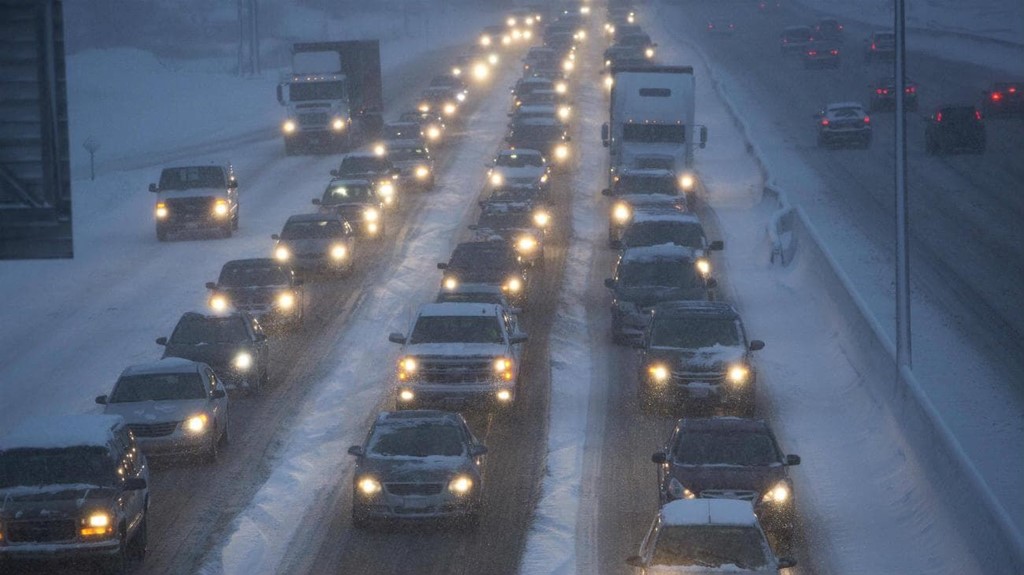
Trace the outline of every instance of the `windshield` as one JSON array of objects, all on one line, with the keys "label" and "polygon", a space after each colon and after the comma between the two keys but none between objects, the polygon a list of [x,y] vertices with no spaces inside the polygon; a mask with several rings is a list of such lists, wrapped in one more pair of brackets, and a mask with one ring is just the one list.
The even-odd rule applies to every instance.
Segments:
[{"label": "windshield", "polygon": [[374,190],[369,185],[337,184],[330,184],[325,191],[321,200],[322,205],[327,205],[358,202],[363,203],[369,202],[373,203],[376,199]]},{"label": "windshield", "polygon": [[394,140],[418,138],[421,136],[421,131],[419,125],[405,125],[401,126],[389,125],[385,125],[383,129],[383,138],[386,140]]},{"label": "windshield", "polygon": [[543,158],[539,155],[535,154],[502,154],[497,157],[496,165],[502,167],[520,168],[529,166],[536,167],[542,167],[544,164]]},{"label": "windshield", "polygon": [[532,212],[526,211],[511,211],[509,212],[502,212],[482,213],[478,220],[478,225],[480,228],[501,229],[522,229],[534,227]]},{"label": "windshield", "polygon": [[389,150],[388,154],[391,160],[396,161],[423,160],[428,160],[428,155],[427,150],[423,148],[398,148]]},{"label": "windshield", "polygon": [[653,287],[692,288],[696,286],[696,275],[692,265],[678,261],[652,260],[654,261],[639,261],[620,263],[618,279],[621,285],[625,287]]},{"label": "windshield", "polygon": [[770,436],[756,431],[730,431],[726,432],[704,431],[687,431],[682,433],[673,448],[673,462],[685,465],[715,465],[764,466],[779,463],[781,459]]},{"label": "windshield", "polygon": [[666,221],[643,221],[634,223],[627,228],[623,235],[622,240],[623,245],[629,247],[651,246],[669,243],[694,249],[702,249],[704,245],[704,238],[701,224]]},{"label": "windshield", "polygon": [[346,234],[342,222],[335,220],[323,220],[319,221],[311,221],[287,222],[281,234],[281,239],[285,240],[306,239],[326,239],[342,237]]},{"label": "windshield", "polygon": [[651,346],[691,349],[706,348],[717,346],[741,346],[741,335],[735,320],[728,318],[690,317],[659,317],[653,322],[651,330]]},{"label": "windshield", "polygon": [[663,176],[651,177],[622,175],[615,183],[614,188],[616,195],[635,194],[654,194],[677,195],[678,191],[676,180],[671,176]]},{"label": "windshield", "polygon": [[170,339],[170,343],[185,345],[195,345],[205,343],[229,343],[247,341],[248,335],[243,318],[239,316],[216,318],[197,316],[186,316],[180,320]]},{"label": "windshield", "polygon": [[16,449],[0,452],[0,489],[22,486],[36,486],[82,484],[102,486],[111,486],[114,481],[114,466],[106,448],[93,446],[47,449]]},{"label": "windshield", "polygon": [[289,285],[289,278],[286,272],[277,266],[264,266],[254,267],[232,266],[223,268],[218,281],[219,287],[256,287]]},{"label": "windshield", "polygon": [[387,159],[370,156],[356,156],[354,157],[348,157],[343,160],[340,167],[341,173],[366,173],[371,172],[376,173],[383,172],[391,168]]},{"label": "windshield", "polygon": [[503,335],[497,320],[493,315],[483,315],[479,316],[423,316],[418,319],[409,340],[409,344],[436,343],[504,343]]},{"label": "windshield", "polygon": [[161,172],[159,188],[165,190],[180,190],[202,188],[221,188],[227,185],[222,168],[211,166],[199,166],[195,167],[167,168]]},{"label": "windshield", "polygon": [[744,569],[758,569],[768,564],[763,538],[758,530],[752,527],[695,525],[691,526],[675,526],[671,525],[662,527],[657,535],[651,565],[720,567],[731,564]]},{"label": "windshield", "polygon": [[623,140],[629,142],[652,143],[673,143],[680,144],[686,142],[685,126],[678,124],[663,125],[655,124],[623,124]]},{"label": "windshield", "polygon": [[114,390],[108,399],[108,403],[119,403],[151,401],[206,399],[206,393],[201,376],[197,373],[179,374],[152,374],[125,376],[121,377],[116,384]]},{"label": "windshield", "polygon": [[559,126],[555,125],[524,125],[516,128],[512,135],[513,141],[536,141],[551,142],[561,139],[564,130]]},{"label": "windshield", "polygon": [[313,82],[293,83],[289,85],[289,97],[291,101],[296,102],[318,100],[337,100],[346,98],[346,93],[344,82],[340,81],[325,81],[323,82]]},{"label": "windshield", "polygon": [[452,425],[428,422],[412,424],[380,425],[376,427],[368,443],[367,452],[371,455],[386,457],[397,457],[461,456],[466,454],[460,430]]}]

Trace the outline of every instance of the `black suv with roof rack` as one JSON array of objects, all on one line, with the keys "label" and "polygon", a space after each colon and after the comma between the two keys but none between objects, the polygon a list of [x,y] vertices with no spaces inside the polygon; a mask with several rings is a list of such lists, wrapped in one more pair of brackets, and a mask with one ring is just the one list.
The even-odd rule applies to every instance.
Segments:
[{"label": "black suv with roof rack", "polygon": [[638,380],[638,395],[642,410],[648,410],[669,405],[698,406],[706,407],[725,406],[746,415],[754,413],[756,373],[751,361],[751,352],[764,348],[764,342],[759,340],[748,341],[739,313],[730,304],[719,302],[670,301],[654,306],[649,326],[639,346],[642,350]]}]

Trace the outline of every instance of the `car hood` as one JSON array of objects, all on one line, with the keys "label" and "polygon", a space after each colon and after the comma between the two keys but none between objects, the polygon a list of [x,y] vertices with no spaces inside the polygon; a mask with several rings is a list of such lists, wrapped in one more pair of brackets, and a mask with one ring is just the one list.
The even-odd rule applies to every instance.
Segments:
[{"label": "car hood", "polygon": [[282,285],[264,286],[234,287],[219,287],[217,291],[227,296],[232,303],[241,304],[255,302],[268,302],[272,301],[276,295],[282,292],[292,290],[291,286],[283,284]]},{"label": "car hood", "polygon": [[404,354],[420,357],[433,356],[480,356],[493,357],[506,355],[508,351],[507,346],[502,343],[422,343],[405,345]]},{"label": "car hood", "polygon": [[740,568],[734,565],[729,564],[717,567],[708,567],[696,565],[684,566],[654,566],[645,568],[645,572],[649,575],[719,575],[723,573],[778,573],[778,569],[772,565],[767,565],[757,569],[752,569]]},{"label": "car hood", "polygon": [[746,359],[746,353],[743,347],[737,346],[723,346],[718,345],[709,348],[687,349],[660,347],[652,347],[646,354],[647,360],[660,360],[671,365],[673,371],[711,371],[720,372],[726,370],[728,366],[735,363],[742,362]]},{"label": "car hood", "polygon": [[343,238],[302,238],[300,239],[292,239],[279,241],[278,245],[284,245],[295,254],[326,253],[330,246],[336,243],[344,243]]},{"label": "car hood", "polygon": [[535,180],[540,179],[544,173],[543,168],[531,167],[523,167],[519,168],[503,166],[495,167],[495,173],[499,173],[505,178],[509,180],[524,180],[528,179]]},{"label": "car hood", "polygon": [[427,166],[429,167],[433,165],[433,161],[425,159],[411,159],[409,160],[401,160],[392,162],[394,166],[404,170],[402,171],[413,169],[419,166]]},{"label": "car hood", "polygon": [[467,457],[459,456],[429,456],[427,457],[390,457],[386,458],[368,457],[362,458],[359,465],[359,474],[373,474],[380,482],[436,483],[448,481],[455,475],[461,472],[470,472],[472,468],[471,462]]},{"label": "car hood", "polygon": [[703,287],[685,288],[658,286],[639,286],[635,287],[618,287],[615,292],[617,301],[631,302],[641,307],[647,307],[664,301],[685,300],[703,301],[707,299],[706,292]]},{"label": "car hood", "polygon": [[79,518],[83,510],[100,509],[111,509],[117,492],[112,488],[85,484],[64,484],[43,486],[18,486],[0,490],[0,519],[13,520]]},{"label": "car hood", "polygon": [[248,345],[239,342],[223,343],[206,343],[194,345],[186,345],[169,342],[166,347],[163,357],[176,357],[214,365],[222,365],[228,363],[241,351],[251,351]]},{"label": "car hood", "polygon": [[[357,216],[361,221],[364,211],[369,208],[380,207],[368,202],[346,202],[326,205],[321,206],[322,210],[337,214],[351,223],[353,221],[352,216]],[[290,240],[292,243],[294,240]]]},{"label": "car hood", "polygon": [[752,491],[756,493],[755,503],[766,492],[786,476],[785,467],[780,463],[764,466],[704,465],[680,465],[672,462],[670,474],[685,487],[700,496],[703,490],[721,490]]},{"label": "car hood", "polygon": [[204,410],[207,406],[207,399],[192,399],[188,400],[173,400],[151,401],[116,403],[108,403],[104,408],[104,414],[121,415],[128,424],[146,424],[182,421]]},{"label": "car hood", "polygon": [[160,190],[157,195],[160,200],[179,198],[204,197],[217,196],[227,196],[227,190],[223,188],[195,188],[183,190]]}]

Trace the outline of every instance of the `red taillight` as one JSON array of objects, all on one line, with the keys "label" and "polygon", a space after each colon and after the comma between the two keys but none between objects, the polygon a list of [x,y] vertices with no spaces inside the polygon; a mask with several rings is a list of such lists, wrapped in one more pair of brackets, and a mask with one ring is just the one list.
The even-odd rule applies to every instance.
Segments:
[{"label": "red taillight", "polygon": [[983,119],[982,116],[981,112],[977,110],[976,109],[974,114],[976,120],[980,121]]},{"label": "red taillight", "polygon": [[829,121],[827,118],[821,120],[821,125],[824,126],[828,126],[830,122]]},{"label": "red taillight", "polygon": [[916,87],[912,86],[905,89],[906,93],[912,94],[916,93]]},{"label": "red taillight", "polygon": [[842,31],[844,29],[842,25],[838,25],[838,30]]},{"label": "red taillight", "polygon": [[1000,101],[1003,97],[1001,93],[999,92],[993,92],[991,95],[991,99],[994,101]]},{"label": "red taillight", "polygon": [[876,90],[876,94],[880,95],[884,95],[888,93],[887,89],[879,88],[877,89]]},{"label": "red taillight", "polygon": [[715,27],[711,24],[708,24],[707,29],[711,30],[712,29]]},{"label": "red taillight", "polygon": [[1016,93],[1017,90],[1016,87],[1010,87],[1009,89],[1008,87],[1008,92],[1011,93]]},{"label": "red taillight", "polygon": [[874,51],[878,48],[877,47],[875,43],[872,43],[870,47],[871,50]]},{"label": "red taillight", "polygon": [[942,114],[941,112],[937,112],[935,116],[935,120],[937,123],[941,123],[942,121]]},{"label": "red taillight", "polygon": [[817,51],[816,51],[810,50],[812,51],[808,51],[807,54],[809,56],[815,56],[817,55]]},{"label": "red taillight", "polygon": [[869,116],[865,116],[863,120],[865,124],[870,124],[870,118]]},{"label": "red taillight", "polygon": [[839,54],[839,51],[836,49],[832,49],[831,51],[830,49],[830,54],[835,56]]}]

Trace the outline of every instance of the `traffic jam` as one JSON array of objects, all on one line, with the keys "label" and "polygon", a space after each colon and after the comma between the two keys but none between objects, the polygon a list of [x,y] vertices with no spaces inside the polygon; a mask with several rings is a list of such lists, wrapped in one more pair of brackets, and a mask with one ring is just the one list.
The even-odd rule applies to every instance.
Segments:
[{"label": "traffic jam", "polygon": [[[274,364],[284,355],[298,362],[306,333],[325,333],[332,317],[355,305],[337,289],[371,282],[369,263],[406,248],[409,222],[443,189],[458,148],[488,148],[484,135],[502,142],[479,171],[471,221],[452,240],[450,254],[418,281],[437,288],[430,300],[408,302],[412,310],[398,326],[379,321],[379,338],[391,343],[395,358],[377,358],[389,381],[379,412],[369,413],[363,441],[346,448],[352,479],[342,487],[346,523],[378,544],[414,533],[482,533],[502,525],[491,484],[509,470],[489,465],[518,433],[544,438],[547,417],[537,374],[549,371],[548,345],[573,233],[573,208],[582,196],[599,198],[602,245],[615,263],[593,275],[604,283],[609,345],[634,352],[631,380],[615,382],[636,400],[623,408],[638,427],[661,434],[629,446],[651,461],[639,496],[653,502],[643,519],[646,529],[619,532],[632,550],[619,564],[634,573],[786,572],[807,555],[791,468],[802,461],[779,441],[758,399],[758,359],[771,350],[730,302],[719,254],[727,248],[694,159],[710,140],[694,96],[699,81],[690,62],[667,61],[647,28],[649,3],[609,0],[606,6],[571,0],[516,9],[486,28],[397,110],[385,109],[380,47],[376,39],[293,43],[292,68],[279,85],[281,155],[330,157],[333,165],[316,190],[297,187],[309,209],[282,217],[262,251],[225,259],[194,309],[183,310],[172,331],[154,335],[154,360],[125,366],[106,394],[94,398],[97,414],[33,419],[0,439],[0,568],[53,563],[111,573],[148,572],[146,555],[161,519],[149,503],[160,475],[178,468],[228,482],[224,460],[236,442],[237,411],[273,400],[291,372]],[[246,176],[228,161],[164,166],[149,187],[155,238],[159,245],[230,238],[247,225]],[[894,80],[882,77],[870,87],[867,107],[853,101],[830,103],[813,115],[819,148],[871,147],[873,112],[893,108]],[[985,150],[982,108],[946,107],[928,118],[926,153]],[[838,66],[844,27],[834,19],[813,25],[785,27],[778,48],[810,69]],[[506,90],[503,134],[483,134],[473,127],[488,95]],[[985,92],[984,116],[1020,112],[1019,84],[1006,83]],[[575,188],[585,149],[604,149],[600,190]],[[580,129],[583,92],[601,101],[600,132]],[[892,37],[880,32],[868,39],[864,61],[891,58]],[[737,26],[726,18],[707,21],[707,34],[730,37]],[[908,82],[906,103],[916,110],[918,86]],[[360,354],[360,349],[337,349],[334,354]],[[522,480],[535,491],[539,476]]]}]

